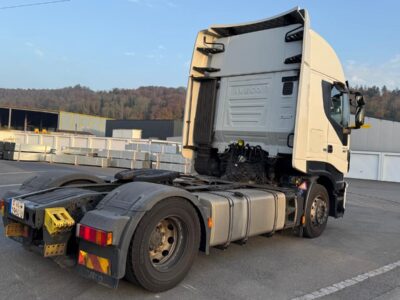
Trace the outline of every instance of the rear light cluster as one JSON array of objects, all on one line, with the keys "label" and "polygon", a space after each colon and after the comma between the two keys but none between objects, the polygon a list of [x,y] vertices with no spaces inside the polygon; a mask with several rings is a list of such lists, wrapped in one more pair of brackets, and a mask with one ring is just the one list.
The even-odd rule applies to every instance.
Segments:
[{"label": "rear light cluster", "polygon": [[4,199],[0,199],[0,212],[1,216],[4,216],[5,208],[5,201]]},{"label": "rear light cluster", "polygon": [[78,224],[77,227],[77,236],[82,239],[96,244],[101,246],[105,246],[112,245],[113,237],[112,232],[108,232],[94,228],[82,224]]}]

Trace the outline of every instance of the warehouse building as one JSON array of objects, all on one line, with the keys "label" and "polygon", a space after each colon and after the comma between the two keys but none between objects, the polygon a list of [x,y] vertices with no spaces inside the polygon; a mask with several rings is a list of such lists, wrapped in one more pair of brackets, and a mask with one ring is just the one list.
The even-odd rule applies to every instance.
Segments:
[{"label": "warehouse building", "polygon": [[98,136],[105,136],[105,130],[107,118],[89,115],[60,111],[37,109],[10,107],[0,107],[0,129],[10,129],[26,131],[33,131],[37,130],[41,131],[45,130],[48,132],[60,132],[83,133],[92,134]]},{"label": "warehouse building", "polygon": [[182,136],[183,120],[107,120],[106,125],[106,137],[113,137],[113,129],[135,129],[142,130],[142,138],[146,139],[149,138],[155,138],[164,140],[168,137],[173,137]]},{"label": "warehouse building", "polygon": [[398,122],[366,117],[366,123],[371,127],[367,129],[353,130],[351,136],[351,157],[350,170],[348,177],[363,179],[378,180],[387,181],[400,182],[400,122]]}]

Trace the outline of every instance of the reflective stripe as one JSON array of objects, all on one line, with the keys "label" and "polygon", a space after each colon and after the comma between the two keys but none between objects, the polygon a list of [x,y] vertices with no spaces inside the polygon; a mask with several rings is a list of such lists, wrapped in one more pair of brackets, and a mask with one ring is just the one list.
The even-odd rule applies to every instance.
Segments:
[{"label": "reflective stripe", "polygon": [[88,254],[89,260],[89,262],[90,260],[93,266],[93,269],[97,271],[102,273],[106,273],[107,271],[106,269],[105,272],[101,265],[99,260],[96,256],[92,254]]},{"label": "reflective stripe", "polygon": [[108,259],[91,254],[86,252],[80,249],[79,254],[78,263],[85,266],[86,268],[97,271],[97,272],[109,275],[111,275],[111,271],[110,262]]}]

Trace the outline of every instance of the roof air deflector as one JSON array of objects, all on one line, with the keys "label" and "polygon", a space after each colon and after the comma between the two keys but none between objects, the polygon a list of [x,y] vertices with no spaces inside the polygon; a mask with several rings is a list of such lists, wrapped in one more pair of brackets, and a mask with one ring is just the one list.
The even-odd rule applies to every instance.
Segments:
[{"label": "roof air deflector", "polygon": [[295,9],[272,18],[265,19],[257,22],[237,24],[235,25],[221,25],[211,26],[210,29],[222,37],[225,37],[242,34],[269,29],[286,26],[293,24],[304,24],[304,11],[297,8]]}]

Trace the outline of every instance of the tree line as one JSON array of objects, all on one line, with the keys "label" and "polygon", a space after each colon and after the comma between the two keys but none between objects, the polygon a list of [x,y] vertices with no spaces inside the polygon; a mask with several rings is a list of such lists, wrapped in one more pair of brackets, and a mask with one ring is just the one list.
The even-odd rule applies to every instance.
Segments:
[{"label": "tree line", "polygon": [[135,89],[120,89],[116,88],[109,91],[94,91],[86,87],[78,85],[77,86],[58,89],[0,89],[0,106],[8,106],[28,108],[35,108],[53,110],[59,110],[100,116],[118,119],[181,119],[183,115],[184,105],[186,92],[185,88],[172,88],[152,86],[142,87]]},{"label": "tree line", "polygon": [[[154,86],[140,87],[136,89],[120,89],[116,88],[109,91],[94,91],[86,87],[78,85],[77,86],[58,89],[0,89],[0,106],[7,106],[56,110],[62,110],[66,111],[100,116],[118,119],[183,119],[186,90],[184,87],[172,88]],[[375,86],[369,87],[365,86],[354,87],[363,94],[367,103],[367,116],[396,121],[400,121],[400,89],[389,90],[385,85],[381,88]]]},{"label": "tree line", "polygon": [[394,121],[400,121],[400,92],[399,87],[393,90],[389,90],[385,85],[381,88],[375,86],[369,87],[363,86],[360,86],[353,89],[359,91],[363,94],[366,101],[366,115],[370,117]]}]

